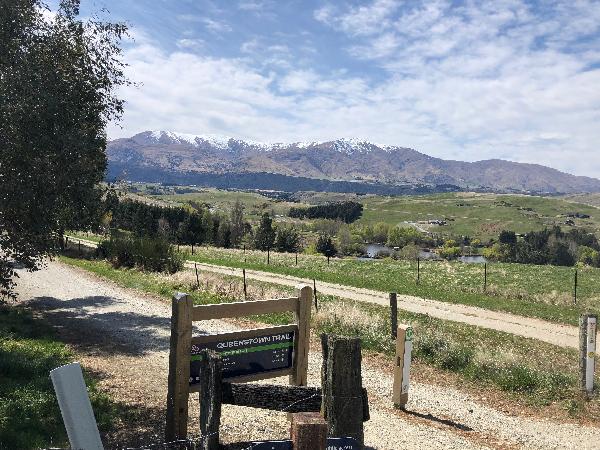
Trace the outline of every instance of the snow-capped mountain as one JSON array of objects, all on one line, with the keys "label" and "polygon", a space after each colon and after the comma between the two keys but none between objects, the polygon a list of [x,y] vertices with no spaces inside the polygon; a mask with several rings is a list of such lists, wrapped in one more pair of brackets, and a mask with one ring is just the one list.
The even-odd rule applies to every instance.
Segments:
[{"label": "snow-capped mountain", "polygon": [[405,190],[407,185],[464,189],[483,189],[502,192],[600,192],[600,180],[567,174],[541,165],[516,163],[502,160],[490,160],[474,162],[449,161],[431,157],[408,148],[379,145],[358,139],[340,139],[322,142],[263,143],[210,134],[188,134],[169,131],[146,131],[127,138],[114,140],[108,144],[109,178],[126,177],[135,181],[164,181],[185,184],[211,184],[210,180],[219,179],[228,186],[252,188],[291,190],[340,190],[347,191],[393,193],[399,190],[387,188],[401,186]]}]

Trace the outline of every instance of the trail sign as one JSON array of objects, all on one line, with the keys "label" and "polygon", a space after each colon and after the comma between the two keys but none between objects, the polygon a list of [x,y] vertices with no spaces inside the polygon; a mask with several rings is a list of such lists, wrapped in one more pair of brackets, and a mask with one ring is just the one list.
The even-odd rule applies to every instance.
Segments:
[{"label": "trail sign", "polygon": [[200,382],[199,364],[202,350],[207,349],[213,350],[220,354],[223,362],[223,380],[231,380],[246,376],[292,368],[293,358],[294,339],[298,326],[292,325],[281,327],[274,327],[267,329],[252,330],[230,333],[223,333],[214,335],[200,336],[192,339],[190,367],[190,386]]},{"label": "trail sign", "polygon": [[[332,437],[328,438],[327,437],[326,450],[358,450],[360,446],[356,440],[350,437],[336,438],[330,438]],[[291,440],[281,440],[277,441],[268,441],[252,442],[248,448],[255,450],[293,450],[293,444]]]}]

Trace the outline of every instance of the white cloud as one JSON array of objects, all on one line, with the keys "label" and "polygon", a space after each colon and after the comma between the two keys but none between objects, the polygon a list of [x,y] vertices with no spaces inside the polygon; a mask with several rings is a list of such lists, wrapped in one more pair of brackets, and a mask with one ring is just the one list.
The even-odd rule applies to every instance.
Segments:
[{"label": "white cloud", "polygon": [[209,18],[203,18],[202,21],[207,29],[215,33],[227,33],[232,31],[232,27],[227,23],[225,21],[221,21]]},{"label": "white cloud", "polygon": [[183,50],[192,50],[197,51],[203,49],[206,43],[201,39],[195,38],[184,38],[176,41],[177,47]]}]

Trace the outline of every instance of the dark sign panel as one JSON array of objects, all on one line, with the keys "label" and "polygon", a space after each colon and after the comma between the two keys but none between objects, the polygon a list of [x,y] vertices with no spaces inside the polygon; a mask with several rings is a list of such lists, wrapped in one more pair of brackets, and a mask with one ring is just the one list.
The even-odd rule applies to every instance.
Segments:
[{"label": "dark sign panel", "polygon": [[326,450],[358,450],[359,446],[358,442],[354,438],[348,437],[341,438],[327,438],[327,445]]},{"label": "dark sign panel", "polygon": [[223,379],[228,379],[290,368],[293,366],[294,328],[275,332],[267,330],[262,330],[262,334],[242,332],[219,335],[204,336],[192,339],[190,375],[190,385],[199,383],[200,352],[205,349],[210,349],[219,353],[223,361]]},{"label": "dark sign panel", "polygon": [[[291,440],[282,440],[280,441],[270,441],[252,442],[248,447],[249,449],[256,450],[293,450],[293,445]],[[359,446],[357,442],[354,438],[346,437],[344,438],[328,438],[326,450],[358,450]]]}]

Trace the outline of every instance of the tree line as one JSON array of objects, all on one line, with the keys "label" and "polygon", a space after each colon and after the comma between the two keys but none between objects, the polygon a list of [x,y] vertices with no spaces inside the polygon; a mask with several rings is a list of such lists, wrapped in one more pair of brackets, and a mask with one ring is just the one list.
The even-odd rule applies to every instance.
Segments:
[{"label": "tree line", "polygon": [[292,207],[288,213],[289,217],[303,219],[321,219],[340,220],[346,223],[352,223],[361,217],[363,210],[363,204],[353,201],[344,201],[342,202],[336,202],[313,206],[307,207]]},{"label": "tree line", "polygon": [[551,228],[538,231],[532,231],[525,234],[519,239],[515,232],[505,230],[500,233],[498,241],[489,248],[484,250],[484,256],[488,259],[505,262],[514,262],[528,264],[549,264],[561,266],[572,266],[578,263],[596,267],[600,267],[600,245],[596,236],[584,230],[572,229],[564,233],[559,226],[555,226]]}]

